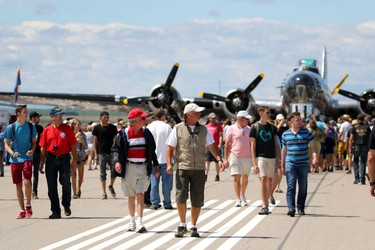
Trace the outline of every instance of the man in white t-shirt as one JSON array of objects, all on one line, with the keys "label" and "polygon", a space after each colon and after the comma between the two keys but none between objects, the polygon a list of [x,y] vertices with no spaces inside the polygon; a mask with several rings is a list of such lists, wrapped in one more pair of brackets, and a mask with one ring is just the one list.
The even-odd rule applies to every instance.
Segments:
[{"label": "man in white t-shirt", "polygon": [[172,158],[176,160],[177,169],[176,172],[176,199],[180,222],[174,237],[183,237],[187,232],[186,224],[187,200],[190,196],[191,208],[191,230],[190,228],[191,237],[200,237],[196,225],[201,209],[204,204],[204,191],[206,179],[205,174],[205,145],[208,148],[218,162],[221,169],[225,168],[219,151],[211,135],[205,126],[200,125],[198,121],[202,111],[206,108],[197,106],[195,103],[190,103],[184,107],[184,113],[185,121],[175,125],[170,135],[167,140],[167,173],[173,173]]},{"label": "man in white t-shirt", "polygon": [[161,207],[160,202],[159,188],[160,178],[162,181],[162,192],[164,200],[163,203],[165,209],[173,209],[171,202],[171,193],[173,182],[173,175],[168,173],[167,174],[166,153],[167,144],[165,143],[172,130],[171,126],[166,123],[166,115],[163,109],[158,108],[154,112],[153,116],[155,120],[150,124],[147,127],[153,135],[156,145],[156,154],[158,158],[160,173],[158,177],[155,176],[154,169],[152,170],[150,178],[151,182],[151,187],[150,196],[152,204],[149,209],[156,210]]},{"label": "man in white t-shirt", "polygon": [[346,114],[345,114],[341,117],[344,122],[340,125],[340,127],[338,137],[339,141],[338,146],[338,157],[340,168],[344,168],[343,167],[345,164],[348,171],[349,170],[347,165],[346,164],[346,160],[345,160],[347,152],[346,151],[346,144],[348,137],[348,132],[351,126],[350,120],[350,116]]}]

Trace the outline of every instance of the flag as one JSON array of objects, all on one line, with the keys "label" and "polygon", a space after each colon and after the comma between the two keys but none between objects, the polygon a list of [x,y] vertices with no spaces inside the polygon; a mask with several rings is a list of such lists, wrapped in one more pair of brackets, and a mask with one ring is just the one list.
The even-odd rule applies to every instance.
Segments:
[{"label": "flag", "polygon": [[20,66],[18,66],[17,75],[16,84],[14,90],[14,102],[16,103],[18,99],[19,89],[20,84],[21,86],[20,70]]}]

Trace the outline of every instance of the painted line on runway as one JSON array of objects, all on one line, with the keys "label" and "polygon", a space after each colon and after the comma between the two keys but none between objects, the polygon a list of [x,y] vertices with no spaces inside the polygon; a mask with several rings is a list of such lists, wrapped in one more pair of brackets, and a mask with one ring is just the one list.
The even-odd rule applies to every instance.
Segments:
[{"label": "painted line on runway", "polygon": [[243,210],[239,213],[233,218],[217,230],[218,231],[211,234],[210,234],[196,245],[195,244],[194,248],[199,249],[205,249],[207,248],[221,236],[235,225],[241,221],[253,211],[262,204],[262,200],[258,200],[252,204],[248,208]]},{"label": "painted line on runway", "polygon": [[[203,225],[202,227],[198,227],[198,232],[202,235],[207,233],[211,229],[215,226],[219,224],[223,221],[230,216],[234,214],[242,211],[242,209],[247,209],[247,207],[233,207],[234,200],[230,200],[228,204],[224,204],[227,206],[231,203],[233,205],[229,208],[224,209],[225,212],[217,211],[208,211],[216,214],[217,212],[221,213],[213,220],[212,220],[207,224],[203,223],[206,218],[202,218],[202,223],[198,223]],[[197,240],[197,238],[187,237],[182,239],[178,242],[167,249],[180,249],[186,246],[192,242],[192,241]],[[206,215],[206,213],[202,215],[202,217]],[[201,220],[201,217],[198,219]],[[250,201],[247,202],[250,203]]]},{"label": "painted line on runway", "polygon": [[[121,250],[125,248],[129,248],[135,245],[145,241],[147,239],[155,235],[154,231],[155,232],[165,231],[168,228],[174,225],[178,225],[180,222],[179,216],[176,214],[175,218],[157,227],[152,229],[152,232],[150,232],[143,234],[114,248],[111,250]],[[211,200],[207,202],[206,201],[206,206],[210,206],[218,201],[219,200]],[[152,242],[151,245],[152,249],[154,249]],[[173,233],[172,232],[168,235],[172,235]]]},{"label": "painted line on runway", "polygon": [[[270,215],[260,215],[258,214],[244,226],[233,235],[221,245],[218,249],[222,250],[226,250],[231,249],[244,237],[247,236],[249,232],[255,228],[260,222],[268,216],[272,216]],[[269,207],[269,211],[271,211],[281,202],[277,200],[275,205]]]},{"label": "painted line on runway", "polygon": [[[46,250],[55,249],[64,245],[68,244],[72,242],[88,236],[92,234],[94,234],[106,229],[114,226],[120,223],[124,223],[127,220],[129,220],[129,216],[126,216],[121,218],[103,225],[97,227],[84,232],[68,238],[63,240],[49,245],[38,250]],[[151,212],[148,210],[144,212],[146,213],[144,214]]]},{"label": "painted line on runway", "polygon": [[[125,224],[121,226],[116,228],[109,231],[107,231],[99,235],[84,241],[78,244],[66,249],[67,250],[75,250],[80,249],[87,246],[111,236],[123,231],[125,231],[127,227],[127,224]],[[147,216],[144,218],[151,219],[159,214],[153,213],[152,213]],[[126,217],[129,219],[129,216]]]},{"label": "painted line on runway", "polygon": [[[47,246],[41,249],[53,249],[61,247],[71,250],[76,250],[92,246],[91,250],[97,250],[107,248],[118,250],[141,245],[142,249],[158,248],[179,249],[185,248],[188,246],[198,249],[205,249],[211,247],[212,243],[219,239],[228,231],[233,228],[256,209],[261,206],[262,201],[257,200],[247,207],[238,208],[233,206],[234,200],[230,200],[220,201],[220,204],[212,208],[208,208],[220,200],[210,200],[205,203],[206,210],[202,210],[198,224],[203,226],[198,228],[198,232],[202,235],[200,239],[189,237],[184,237],[176,243],[175,239],[174,235],[175,231],[170,231],[173,225],[178,225],[179,221],[178,213],[177,209],[172,211],[168,210],[144,210],[144,221],[146,221],[145,225],[149,231],[143,234],[139,234],[125,231],[129,220],[129,216],[124,217],[63,240]],[[266,216],[262,215],[257,215],[245,225],[241,227],[238,231],[220,245],[220,249],[226,250],[234,247],[242,239],[248,235]],[[156,241],[151,242],[147,245],[141,244],[147,242],[147,239],[154,237],[159,233],[163,233],[161,237]],[[220,226],[228,218],[230,220],[214,232],[210,234],[210,230],[216,226]],[[74,245],[71,243],[92,235],[92,237],[85,240]],[[275,206],[270,206],[270,211],[280,204],[278,200]],[[187,220],[190,220],[190,213],[187,213]],[[168,242],[172,242],[176,244],[171,246]],[[111,227],[115,227],[108,231],[106,230]],[[119,241],[121,245],[116,245]],[[70,245],[72,247],[66,248]]]},{"label": "painted line on runway", "polygon": [[[216,214],[218,212],[225,208],[231,203],[234,201],[228,200],[226,201],[225,201],[219,205],[200,215],[198,222],[199,224],[203,224],[205,220]],[[156,249],[161,246],[165,244],[165,242],[166,242],[174,238],[174,232],[167,234],[162,237],[157,240],[159,241],[154,242],[151,244],[142,247],[143,250],[150,249],[150,247],[154,249]],[[185,238],[182,240],[188,239],[192,239],[190,238]],[[212,223],[213,219],[211,222]]]},{"label": "painted line on runway", "polygon": [[82,238],[98,232],[123,222],[129,219],[129,215],[125,217],[121,218],[103,225],[92,229],[87,231],[68,238],[58,242],[52,244],[42,248],[39,250],[48,250],[57,248],[70,243],[74,241],[78,240]]}]

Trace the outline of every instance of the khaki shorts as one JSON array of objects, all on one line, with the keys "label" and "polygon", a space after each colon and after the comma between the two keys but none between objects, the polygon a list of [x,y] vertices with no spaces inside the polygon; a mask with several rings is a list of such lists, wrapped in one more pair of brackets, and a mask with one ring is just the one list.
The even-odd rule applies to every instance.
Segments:
[{"label": "khaki shorts", "polygon": [[259,171],[259,177],[263,177],[267,176],[268,177],[273,178],[275,172],[276,164],[276,158],[268,158],[262,157],[258,157],[256,158]]},{"label": "khaki shorts", "polygon": [[135,197],[138,193],[142,193],[146,192],[150,184],[150,181],[148,176],[147,175],[147,166],[146,164],[142,165],[138,165],[129,163],[127,163],[126,168],[126,173],[125,178],[122,178],[121,187],[123,191],[125,197]]},{"label": "khaki shorts", "polygon": [[251,169],[253,165],[251,158],[237,158],[234,154],[230,154],[229,159],[229,164],[231,169],[230,173],[232,176],[235,175],[244,175],[248,176],[250,173]]}]

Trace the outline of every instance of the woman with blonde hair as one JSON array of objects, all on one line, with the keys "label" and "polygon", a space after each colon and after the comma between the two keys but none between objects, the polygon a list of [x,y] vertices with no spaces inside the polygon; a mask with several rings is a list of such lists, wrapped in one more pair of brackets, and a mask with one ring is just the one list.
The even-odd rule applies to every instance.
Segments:
[{"label": "woman with blonde hair", "polygon": [[[76,199],[81,197],[81,187],[83,182],[84,172],[84,163],[86,162],[87,158],[86,150],[88,147],[85,133],[82,131],[81,127],[81,123],[78,119],[74,119],[71,123],[71,127],[76,137],[77,141],[76,148],[77,148],[77,169],[73,169],[72,170],[72,183],[73,195],[73,199]],[[78,168],[78,190],[77,187],[77,170]]]}]

